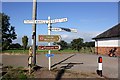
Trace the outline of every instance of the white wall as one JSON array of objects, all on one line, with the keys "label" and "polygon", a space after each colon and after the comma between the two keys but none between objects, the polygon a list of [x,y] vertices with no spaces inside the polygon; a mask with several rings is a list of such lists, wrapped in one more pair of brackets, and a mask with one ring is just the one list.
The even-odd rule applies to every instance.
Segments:
[{"label": "white wall", "polygon": [[120,39],[117,38],[113,39],[115,38],[111,38],[109,39],[100,39],[97,41],[95,41],[95,47],[98,47],[96,46],[101,47],[120,47]]}]

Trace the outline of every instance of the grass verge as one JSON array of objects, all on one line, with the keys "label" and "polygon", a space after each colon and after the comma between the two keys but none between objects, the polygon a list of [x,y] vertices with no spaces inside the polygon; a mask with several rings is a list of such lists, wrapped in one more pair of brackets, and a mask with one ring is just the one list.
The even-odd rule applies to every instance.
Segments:
[{"label": "grass verge", "polygon": [[[68,49],[57,51],[59,50],[51,50],[51,53],[57,54],[64,53],[83,53],[87,54],[94,53],[95,52],[95,48],[82,48],[79,52],[76,50]],[[1,52],[3,53],[16,54],[28,54],[29,52],[29,50],[6,50]],[[39,54],[43,53],[44,54],[48,53],[48,50],[36,50],[36,53]]]},{"label": "grass verge", "polygon": [[34,78],[32,74],[30,75],[28,75],[28,70],[24,69],[24,67],[20,67],[14,68],[11,66],[7,66],[3,67],[4,71],[5,69],[7,73],[4,75],[3,74],[2,80],[14,80],[12,79],[21,80],[27,80],[29,78]]}]

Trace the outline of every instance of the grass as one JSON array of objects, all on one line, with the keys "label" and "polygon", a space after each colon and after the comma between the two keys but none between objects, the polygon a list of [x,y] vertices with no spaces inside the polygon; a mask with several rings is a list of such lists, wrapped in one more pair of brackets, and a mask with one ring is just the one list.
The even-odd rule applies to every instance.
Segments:
[{"label": "grass", "polygon": [[6,50],[1,52],[4,53],[17,54],[15,53],[25,54],[29,52],[28,50]]},{"label": "grass", "polygon": [[[95,49],[96,48],[82,48],[79,52],[76,50],[68,49],[57,51],[59,50],[51,50],[51,53],[57,54],[64,53],[94,53]],[[29,50],[4,50],[6,51],[2,51],[2,53],[6,53],[15,54],[19,54],[17,53],[22,54],[28,54],[29,52]],[[36,53],[39,54],[43,53],[44,54],[48,53],[48,50],[36,50]]]},{"label": "grass", "polygon": [[17,79],[18,80],[26,80],[31,77],[33,76],[29,75],[28,76],[28,71],[23,68],[25,67],[19,67],[15,68],[11,66],[6,66],[4,67],[7,71],[7,72],[4,76],[3,74],[2,80],[13,80],[13,78]]}]

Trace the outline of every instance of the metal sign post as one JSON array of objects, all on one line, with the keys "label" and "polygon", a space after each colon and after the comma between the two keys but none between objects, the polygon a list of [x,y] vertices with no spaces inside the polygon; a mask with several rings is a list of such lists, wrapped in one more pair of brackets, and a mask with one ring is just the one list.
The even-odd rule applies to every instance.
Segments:
[{"label": "metal sign post", "polygon": [[[33,62],[35,66],[36,62],[36,53],[35,49],[36,41],[36,24],[47,24],[48,26],[48,35],[44,36],[45,35],[41,35],[43,36],[42,38],[40,34],[39,39],[39,41],[44,42],[48,42],[48,46],[50,46],[50,47],[45,47],[48,48],[49,48],[48,54],[51,55],[51,49],[57,49],[61,47],[57,47],[51,46],[49,45],[51,45],[50,42],[59,42],[61,38],[59,35],[51,35],[51,28],[52,30],[51,25],[52,23],[65,22],[67,21],[67,18],[56,19],[50,20],[50,16],[49,15],[48,20],[36,20],[36,13],[32,14],[34,15],[33,20],[24,20],[24,23],[31,24],[33,24],[33,36],[32,34],[33,38]],[[49,57],[49,71],[51,68],[51,57]],[[33,8],[34,11],[33,12],[37,11],[36,10],[36,8]],[[36,5],[34,2],[33,6],[35,7]],[[63,31],[63,29],[59,29],[59,31]]]},{"label": "metal sign post", "polygon": [[[32,24],[32,29],[33,27],[32,33],[33,31],[32,36],[32,41],[33,47],[32,45],[33,49],[33,65],[36,65],[36,24],[47,24],[48,26],[48,35],[50,36],[51,35],[51,31],[64,31],[73,32],[77,32],[77,30],[76,29],[64,28],[51,28],[51,25],[52,23],[65,22],[67,21],[67,18],[56,19],[50,20],[50,16],[49,15],[48,20],[36,20],[37,10],[37,0],[33,0],[33,11],[32,20],[24,20],[24,23],[31,24]],[[48,40],[44,40],[40,42],[46,42],[44,41],[48,42],[48,46],[49,46],[51,47],[47,47],[45,48],[53,49],[57,49],[60,47],[56,46],[58,47],[50,46],[51,45],[50,42],[57,42],[58,41],[59,43],[60,39],[60,35],[59,38],[57,35],[57,38],[52,38],[51,41],[48,37]],[[48,53],[50,55],[49,58],[49,71],[51,68],[51,56],[50,58],[51,54],[50,56],[51,52],[51,50],[49,50]]]},{"label": "metal sign post", "polygon": [[[48,18],[48,35],[51,35],[50,28],[51,30],[50,23],[51,25],[50,20],[50,15]],[[51,68],[51,57],[49,57],[49,71]],[[50,51],[49,49],[48,54],[51,54],[51,50]],[[49,41],[48,46],[50,46],[50,42]]]}]

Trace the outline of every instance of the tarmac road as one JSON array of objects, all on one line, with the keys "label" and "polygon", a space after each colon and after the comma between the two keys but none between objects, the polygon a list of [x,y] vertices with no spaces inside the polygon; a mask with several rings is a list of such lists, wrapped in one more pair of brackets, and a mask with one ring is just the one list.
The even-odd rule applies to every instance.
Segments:
[{"label": "tarmac road", "polygon": [[[98,65],[98,61],[97,63],[98,57],[101,55],[85,54],[55,54],[54,58],[53,56],[52,59],[52,69],[57,68],[62,68],[66,66],[69,68],[66,70],[74,71],[80,73],[78,72],[90,73],[94,73],[92,74],[96,73],[96,72]],[[103,60],[103,75],[109,78],[118,78],[118,57],[114,57],[102,56]],[[28,60],[28,55],[8,55],[2,54],[2,63],[5,67],[5,65],[10,65],[15,67],[22,66],[27,67],[27,62],[28,64],[27,58]],[[44,55],[46,54],[41,54],[37,55],[37,65],[38,65],[42,67],[47,67],[48,69],[48,58]]]}]

